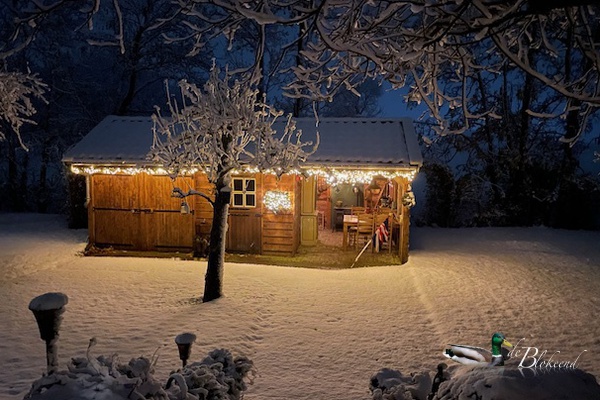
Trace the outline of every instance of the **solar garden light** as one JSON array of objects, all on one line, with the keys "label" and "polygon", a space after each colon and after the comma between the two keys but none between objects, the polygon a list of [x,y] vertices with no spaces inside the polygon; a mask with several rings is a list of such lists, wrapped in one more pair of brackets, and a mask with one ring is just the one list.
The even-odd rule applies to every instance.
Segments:
[{"label": "solar garden light", "polygon": [[180,359],[182,360],[182,367],[185,367],[189,358],[190,358],[192,345],[196,339],[196,335],[192,333],[183,333],[176,336],[175,341],[178,347]]},{"label": "solar garden light", "polygon": [[47,371],[49,375],[57,371],[58,367],[57,340],[58,341],[60,325],[62,320],[62,315],[65,310],[64,306],[68,303],[68,298],[65,294],[52,292],[43,294],[32,299],[29,305],[29,309],[33,312],[40,332],[40,338],[46,342]]}]

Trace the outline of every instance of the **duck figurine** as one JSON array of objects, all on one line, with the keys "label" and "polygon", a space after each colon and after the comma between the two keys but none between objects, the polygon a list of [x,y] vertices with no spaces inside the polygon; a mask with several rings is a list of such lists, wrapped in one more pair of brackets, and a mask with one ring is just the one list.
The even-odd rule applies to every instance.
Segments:
[{"label": "duck figurine", "polygon": [[444,350],[444,356],[464,365],[476,365],[499,366],[504,366],[504,360],[509,358],[507,349],[501,346],[513,347],[508,341],[507,341],[502,333],[497,332],[493,334],[491,342],[492,351],[490,351],[480,347],[461,345],[457,345],[449,344],[450,348]]}]

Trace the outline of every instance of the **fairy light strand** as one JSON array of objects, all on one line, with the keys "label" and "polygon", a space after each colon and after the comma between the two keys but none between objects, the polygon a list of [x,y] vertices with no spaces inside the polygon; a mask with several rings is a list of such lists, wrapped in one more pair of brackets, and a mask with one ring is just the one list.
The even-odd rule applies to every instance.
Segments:
[{"label": "fairy light strand", "polygon": [[[351,184],[353,185],[370,183],[374,178],[379,177],[390,180],[400,177],[412,182],[418,170],[415,166],[407,169],[388,170],[352,169],[322,168],[309,168],[300,170],[294,169],[287,172],[286,174],[312,176],[322,176],[328,185],[335,186],[342,184]],[[174,171],[170,171],[161,167],[110,166],[82,165],[71,165],[70,169],[72,173],[90,175],[98,174],[117,175],[135,175],[141,173],[145,173],[149,175],[174,175]],[[262,170],[262,171],[255,167],[246,167],[232,171],[234,175],[246,173],[262,173],[267,174],[280,175],[281,171],[276,169]],[[204,170],[198,168],[180,169],[178,174],[188,176]]]},{"label": "fairy light strand", "polygon": [[263,202],[266,208],[271,211],[275,213],[283,211],[288,211],[292,209],[292,204],[289,192],[281,191],[266,191],[264,197]]}]

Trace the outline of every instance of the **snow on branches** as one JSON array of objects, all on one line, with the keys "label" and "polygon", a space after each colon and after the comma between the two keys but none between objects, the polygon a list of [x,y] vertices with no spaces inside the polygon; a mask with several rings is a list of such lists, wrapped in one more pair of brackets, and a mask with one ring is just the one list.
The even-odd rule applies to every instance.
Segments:
[{"label": "snow on branches", "polygon": [[[16,135],[22,148],[28,150],[21,137],[21,128],[23,124],[27,123],[36,124],[30,118],[36,113],[36,109],[33,103],[34,98],[45,101],[44,94],[47,86],[34,75],[15,72],[0,72],[0,121],[5,121]],[[0,125],[0,140],[5,140],[7,136],[8,132],[3,131],[3,125]]]},{"label": "snow on branches", "polygon": [[294,169],[316,150],[318,143],[301,142],[302,131],[296,129],[295,122],[288,116],[284,131],[276,132],[273,128],[273,123],[284,114],[259,100],[258,76],[245,75],[232,82],[227,72],[221,80],[219,67],[214,66],[207,81],[202,89],[184,80],[180,81],[181,103],[170,94],[167,84],[169,116],[163,116],[158,106],[154,115],[154,140],[150,157],[161,164],[175,175],[185,168],[202,167],[210,182],[214,184],[232,171],[252,167],[261,171],[271,171],[279,175]]},{"label": "snow on branches", "polygon": [[[501,118],[494,103],[482,108],[473,91],[482,74],[501,75],[503,67],[514,67],[534,77],[544,85],[565,98],[564,111],[559,115],[564,118],[575,108],[580,119],[578,135],[585,127],[585,121],[600,105],[600,44],[598,15],[600,8],[596,5],[569,6],[566,0],[561,8],[536,10],[528,0],[449,0],[442,3],[435,1],[359,1],[349,0],[325,1],[252,0],[241,2],[230,0],[185,2],[183,12],[189,20],[189,27],[199,38],[228,32],[227,39],[231,41],[244,23],[251,21],[257,25],[306,26],[306,30],[291,42],[306,41],[298,57],[302,60],[294,66],[295,80],[286,86],[288,96],[330,99],[342,87],[352,90],[367,77],[387,80],[397,87],[409,86],[407,100],[425,103],[439,123],[436,131],[440,134],[463,132],[474,119]],[[443,116],[449,108],[462,112],[462,118],[451,125]],[[281,48],[293,48],[292,43]],[[257,58],[263,52],[257,48]]]}]

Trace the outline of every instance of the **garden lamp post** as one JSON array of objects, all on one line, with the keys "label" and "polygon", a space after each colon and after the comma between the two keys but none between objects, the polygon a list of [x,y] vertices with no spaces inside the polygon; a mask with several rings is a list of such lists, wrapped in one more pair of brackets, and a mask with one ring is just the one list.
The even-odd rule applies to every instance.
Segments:
[{"label": "garden lamp post", "polygon": [[191,333],[183,333],[176,336],[175,341],[178,347],[179,352],[180,360],[182,360],[182,367],[185,367],[190,356],[191,352],[192,345],[196,339],[196,335]]},{"label": "garden lamp post", "polygon": [[47,372],[50,374],[57,371],[58,365],[57,343],[59,335],[59,331],[62,319],[62,315],[65,310],[64,306],[68,303],[68,297],[62,293],[53,293],[51,292],[38,296],[30,301],[29,308],[34,314],[40,332],[40,336],[46,343]]}]

